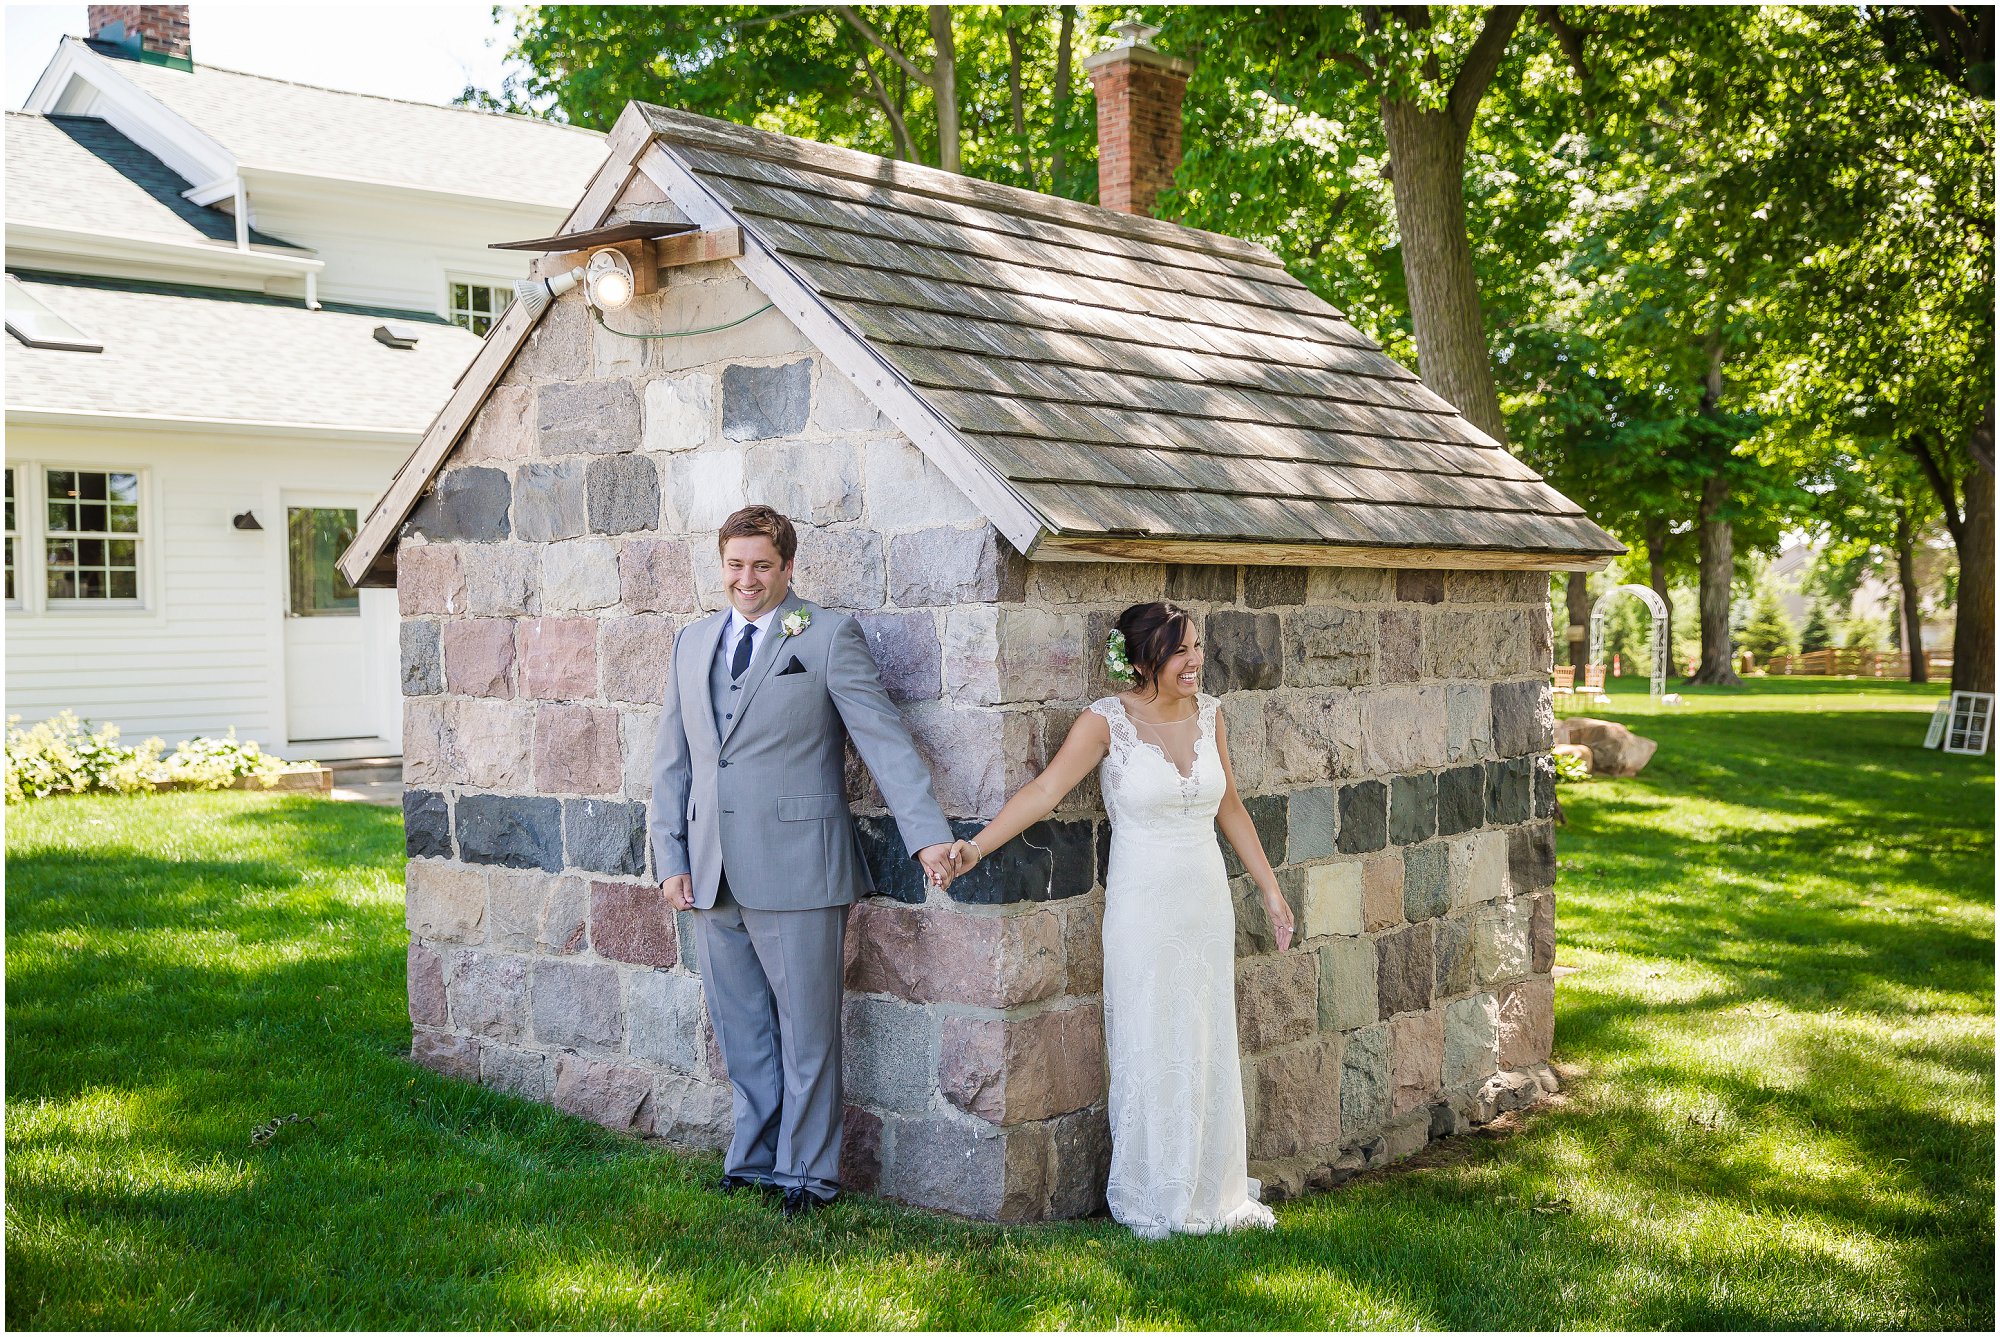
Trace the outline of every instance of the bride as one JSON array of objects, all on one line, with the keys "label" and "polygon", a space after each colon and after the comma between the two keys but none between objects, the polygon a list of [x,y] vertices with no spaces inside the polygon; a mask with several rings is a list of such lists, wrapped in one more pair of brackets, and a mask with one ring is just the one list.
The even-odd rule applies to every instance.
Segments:
[{"label": "bride", "polygon": [[978,834],[953,846],[955,870],[961,875],[1052,810],[1094,768],[1103,764],[1102,790],[1113,828],[1102,937],[1112,1159],[1107,1196],[1113,1217],[1144,1238],[1276,1224],[1247,1173],[1246,1129],[1234,1005],[1234,911],[1216,829],[1225,834],[1259,890],[1280,951],[1290,946],[1293,919],[1233,781],[1218,700],[1197,691],[1203,654],[1190,615],[1170,602],[1153,602],[1126,608],[1107,644],[1106,665],[1130,689],[1091,703],[1042,774],[1021,789]]}]

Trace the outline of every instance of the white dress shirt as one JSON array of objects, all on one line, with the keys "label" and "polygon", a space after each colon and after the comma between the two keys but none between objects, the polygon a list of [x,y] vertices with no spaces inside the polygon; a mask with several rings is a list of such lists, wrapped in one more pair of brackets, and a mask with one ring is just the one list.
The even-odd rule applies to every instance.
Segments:
[{"label": "white dress shirt", "polygon": [[725,664],[732,664],[741,638],[746,628],[756,626],[758,639],[753,646],[753,658],[756,645],[761,645],[772,632],[781,604],[772,608],[754,621],[746,620],[732,604],[721,644]]}]

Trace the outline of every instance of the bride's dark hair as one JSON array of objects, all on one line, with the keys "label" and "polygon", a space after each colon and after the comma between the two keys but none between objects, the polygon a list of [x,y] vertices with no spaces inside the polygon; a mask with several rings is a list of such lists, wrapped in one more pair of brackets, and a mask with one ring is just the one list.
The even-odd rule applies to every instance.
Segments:
[{"label": "bride's dark hair", "polygon": [[1157,690],[1157,680],[1166,663],[1179,649],[1191,619],[1186,610],[1168,600],[1131,605],[1119,615],[1114,628],[1124,636],[1127,658],[1139,688]]}]

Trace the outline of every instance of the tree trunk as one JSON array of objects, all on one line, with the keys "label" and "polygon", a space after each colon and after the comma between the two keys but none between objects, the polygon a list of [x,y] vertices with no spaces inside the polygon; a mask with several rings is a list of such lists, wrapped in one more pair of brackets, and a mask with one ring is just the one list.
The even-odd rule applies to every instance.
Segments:
[{"label": "tree trunk", "polygon": [[1901,647],[1908,656],[1908,680],[1913,683],[1927,683],[1928,677],[1922,635],[1921,616],[1914,560],[1914,542],[1908,502],[1899,502],[1895,540],[1901,615]]},{"label": "tree trunk", "polygon": [[1464,187],[1464,135],[1447,109],[1425,109],[1414,101],[1384,98],[1382,118],[1390,153],[1394,203],[1421,378],[1432,390],[1458,408],[1476,426],[1502,444],[1507,439],[1497,397],[1466,226]]},{"label": "tree trunk", "polygon": [[955,52],[950,6],[938,5],[928,7],[929,24],[934,50],[931,77],[939,134],[939,165],[944,170],[956,173],[961,170],[959,111],[956,95]]},{"label": "tree trunk", "polygon": [[1054,100],[1054,118],[1051,155],[1051,194],[1063,195],[1067,168],[1066,137],[1068,132],[1072,74],[1071,67],[1076,6],[1064,4],[1061,8],[1053,94]]},{"label": "tree trunk", "polygon": [[1989,405],[1981,425],[1975,428],[1971,463],[1965,474],[1962,536],[1957,543],[1960,570],[1951,690],[1992,693],[1995,685],[1995,476],[1991,466],[1994,431],[1993,407]]},{"label": "tree trunk", "polygon": [[[1572,666],[1582,668],[1587,654],[1587,641],[1591,604],[1588,586],[1589,572],[1573,571],[1568,574],[1566,589],[1566,609],[1568,626],[1565,630],[1565,638],[1569,653],[1568,661]],[[1579,629],[1581,638],[1573,637],[1570,628]]]},{"label": "tree trunk", "polygon": [[1644,540],[1647,548],[1650,586],[1668,610],[1661,630],[1671,664],[1673,641],[1672,637],[1673,605],[1667,578],[1667,556],[1668,528],[1666,519],[1660,518],[1646,521]]},{"label": "tree trunk", "polygon": [[1698,684],[1741,686],[1741,680],[1733,669],[1729,622],[1733,561],[1733,527],[1730,521],[1717,518],[1729,499],[1728,482],[1719,471],[1705,480],[1700,503],[1700,530],[1699,619],[1702,645],[1700,666],[1686,681]]},{"label": "tree trunk", "polygon": [[1020,30],[1010,23],[1005,30],[1009,56],[1008,74],[1012,124],[1012,130],[1016,139],[1022,167],[1024,188],[1037,189],[1031,150],[1027,136],[1022,87],[1022,44]]}]

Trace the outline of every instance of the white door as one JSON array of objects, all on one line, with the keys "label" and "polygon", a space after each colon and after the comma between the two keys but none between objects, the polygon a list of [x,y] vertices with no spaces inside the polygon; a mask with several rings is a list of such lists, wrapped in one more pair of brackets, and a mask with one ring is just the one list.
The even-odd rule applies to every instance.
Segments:
[{"label": "white door", "polygon": [[371,710],[371,685],[359,592],[342,577],[334,562],[355,536],[359,507],[289,504],[285,511],[287,563],[285,633],[287,735],[292,743],[373,737],[378,732]]}]

